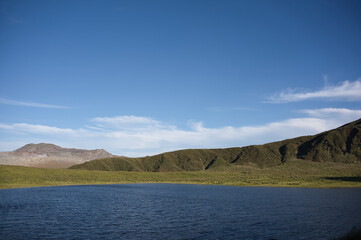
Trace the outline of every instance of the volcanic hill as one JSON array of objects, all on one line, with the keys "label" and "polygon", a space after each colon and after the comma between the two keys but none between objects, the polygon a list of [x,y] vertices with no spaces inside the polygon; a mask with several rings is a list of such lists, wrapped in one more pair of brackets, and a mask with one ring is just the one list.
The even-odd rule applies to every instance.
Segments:
[{"label": "volcanic hill", "polygon": [[32,167],[53,168],[66,168],[71,166],[75,164],[79,164],[84,163],[91,160],[103,158],[110,158],[115,156],[102,149],[91,150],[87,150],[70,148],[64,148],[52,144],[42,143],[38,144],[28,144],[22,147],[11,152],[0,152],[0,164],[7,165],[15,165]]}]

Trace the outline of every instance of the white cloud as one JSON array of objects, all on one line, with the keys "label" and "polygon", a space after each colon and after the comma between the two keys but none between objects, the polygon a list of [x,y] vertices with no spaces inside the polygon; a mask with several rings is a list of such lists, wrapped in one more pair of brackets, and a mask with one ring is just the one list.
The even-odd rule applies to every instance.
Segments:
[{"label": "white cloud", "polygon": [[164,128],[173,128],[173,126],[163,124],[161,122],[148,117],[136,116],[130,115],[131,116],[126,116],[104,117],[98,117],[91,120],[96,126],[94,127],[97,127],[101,129],[121,129],[130,131],[139,130],[153,129]]},{"label": "white cloud", "polygon": [[[97,126],[93,127],[77,129],[60,128],[51,126],[35,125],[23,123],[9,124],[0,124],[0,131],[12,136],[15,142],[23,141],[37,139],[41,142],[50,142],[65,147],[70,147],[90,149],[103,148],[112,153],[131,157],[140,156],[151,155],[167,151],[177,150],[187,148],[213,148],[243,146],[254,144],[263,144],[269,142],[305,135],[311,135],[337,127],[361,117],[361,110],[353,110],[342,108],[324,108],[326,109],[302,110],[311,117],[295,118],[289,119],[256,126],[244,126],[240,127],[228,126],[217,128],[206,128],[202,122],[194,122],[190,123],[190,128],[186,129],[182,129],[147,117],[125,116],[119,116],[111,118],[97,118],[90,120]],[[0,149],[4,151],[11,150],[3,148],[12,144],[8,142],[4,145],[4,137],[0,142]],[[128,129],[123,129],[126,125],[122,124],[132,124],[135,123],[136,127],[132,126]],[[106,128],[102,128],[96,127],[100,124],[105,124]],[[336,114],[332,119],[329,114]]]},{"label": "white cloud", "polygon": [[326,99],[333,100],[356,101],[361,101],[361,79],[360,79],[353,82],[347,81],[342,82],[340,85],[336,85],[332,86],[333,85],[326,86],[320,90],[316,91],[308,91],[300,92],[295,90],[289,89],[280,93],[276,94],[269,98],[269,103],[284,103],[302,101],[310,99]]},{"label": "white cloud", "polygon": [[6,124],[1,124],[0,122],[0,129],[21,133],[42,134],[72,134],[76,133],[76,130],[53,127],[41,125],[37,125],[24,123]]},{"label": "white cloud", "polygon": [[302,112],[314,117],[331,118],[336,118],[341,117],[346,120],[352,121],[354,119],[360,118],[361,116],[361,110],[355,110],[344,108],[323,108],[321,109],[307,109],[299,111]]},{"label": "white cloud", "polygon": [[109,123],[113,125],[122,124],[156,124],[160,122],[147,117],[142,117],[130,115],[131,116],[126,116],[106,117],[98,117],[91,120],[97,123]]},{"label": "white cloud", "polygon": [[260,110],[255,108],[250,107],[238,106],[216,106],[214,107],[210,107],[209,110],[215,112],[222,112],[239,111],[247,111],[251,112],[258,111]]},{"label": "white cloud", "polygon": [[0,104],[10,105],[19,106],[33,107],[44,108],[62,109],[69,108],[65,106],[56,105],[53,105],[40,103],[27,101],[17,101],[6,99],[0,98]]}]

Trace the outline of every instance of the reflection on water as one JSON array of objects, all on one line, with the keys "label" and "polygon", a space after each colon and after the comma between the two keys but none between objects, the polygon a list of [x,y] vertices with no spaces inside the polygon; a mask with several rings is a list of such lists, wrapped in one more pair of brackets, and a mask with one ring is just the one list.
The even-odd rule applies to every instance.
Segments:
[{"label": "reflection on water", "polygon": [[214,186],[169,184],[129,184],[127,185],[104,185],[52,187],[0,190],[0,239],[102,239],[280,239],[330,239],[344,234],[350,230],[352,226],[361,226],[361,188],[325,189],[246,187]]}]

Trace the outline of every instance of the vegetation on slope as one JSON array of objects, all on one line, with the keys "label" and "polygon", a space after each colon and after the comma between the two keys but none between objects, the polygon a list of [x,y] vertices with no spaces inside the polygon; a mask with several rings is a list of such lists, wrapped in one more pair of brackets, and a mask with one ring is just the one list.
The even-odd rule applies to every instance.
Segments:
[{"label": "vegetation on slope", "polygon": [[205,184],[233,185],[238,186],[279,186],[302,187],[361,187],[361,163],[345,163],[331,162],[323,163],[293,159],[288,161],[282,165],[266,168],[259,168],[254,164],[225,166],[221,165],[211,168],[206,171],[160,172],[140,172],[118,171],[89,171],[69,169],[46,169],[0,165],[0,188],[26,187],[60,185],[101,184],[130,183],[182,183]]},{"label": "vegetation on slope", "polygon": [[110,171],[134,171],[157,172],[196,171],[209,170],[217,166],[230,166],[237,165],[254,164],[261,168],[278,166],[283,164],[292,159],[298,159],[309,160],[317,162],[343,162],[356,163],[361,162],[361,119],[336,129],[313,136],[307,136],[261,145],[255,145],[239,148],[213,149],[191,149],[165,153],[153,156],[141,158],[128,158],[124,157],[101,159],[92,161],[70,167],[73,169],[80,169]]},{"label": "vegetation on slope", "polygon": [[[82,184],[97,184],[155,182],[213,184],[222,184],[244,186],[295,186],[318,187],[355,186],[361,187],[361,119],[336,129],[313,136],[307,136],[261,145],[239,148],[217,149],[195,149],[175,151],[142,158],[128,158],[124,157],[112,158],[91,161],[83,164],[73,166],[69,169],[43,169],[0,165],[0,187],[5,188],[13,187]],[[81,171],[85,169],[90,171]]]}]

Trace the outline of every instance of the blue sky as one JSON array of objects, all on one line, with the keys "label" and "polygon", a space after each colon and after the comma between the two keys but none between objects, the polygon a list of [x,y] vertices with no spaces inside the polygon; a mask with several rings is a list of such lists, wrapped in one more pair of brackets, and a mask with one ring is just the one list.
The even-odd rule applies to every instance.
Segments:
[{"label": "blue sky", "polygon": [[103,148],[114,154],[130,156],[141,156],[185,148],[205,148],[241,146],[264,143],[298,136],[318,133],[361,118],[361,2],[348,0],[306,0],[302,1],[282,0],[215,1],[203,0],[139,1],[49,0],[19,1],[0,0],[0,151],[10,151],[29,143],[49,142],[62,146],[88,149]]}]

